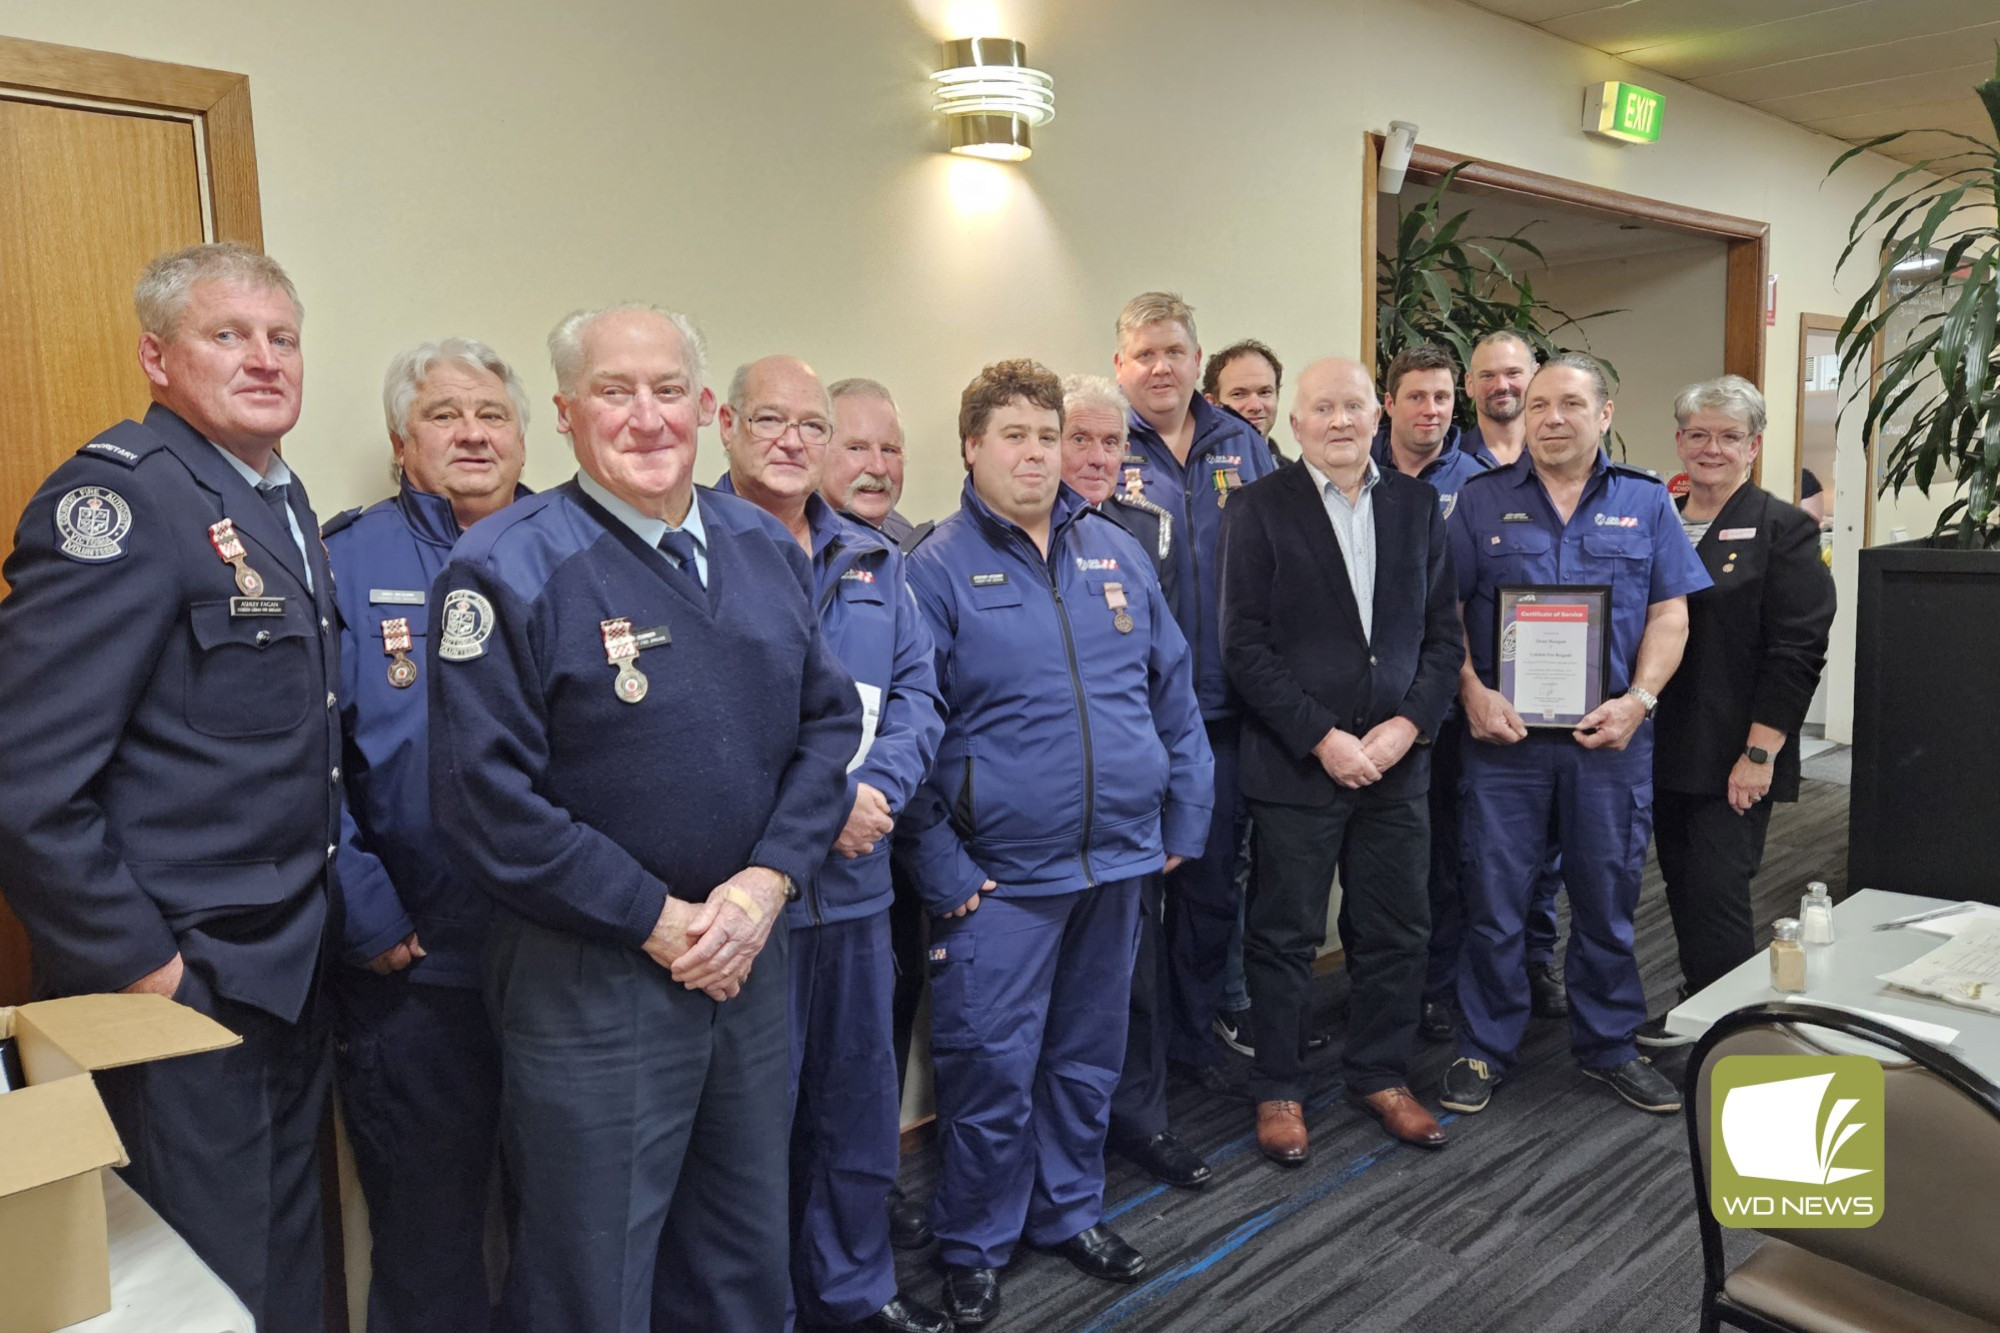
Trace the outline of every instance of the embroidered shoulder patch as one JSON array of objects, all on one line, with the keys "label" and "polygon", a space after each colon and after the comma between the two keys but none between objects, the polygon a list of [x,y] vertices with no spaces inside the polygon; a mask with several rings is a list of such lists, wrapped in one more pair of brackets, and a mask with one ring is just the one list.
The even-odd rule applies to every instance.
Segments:
[{"label": "embroidered shoulder patch", "polygon": [[485,642],[493,630],[496,617],[490,601],[477,592],[465,589],[455,589],[447,594],[444,604],[443,631],[438,650],[439,657],[447,661],[468,661],[483,655]]},{"label": "embroidered shoulder patch", "polygon": [[116,492],[104,487],[91,485],[76,488],[65,494],[56,504],[54,521],[61,552],[73,560],[89,563],[108,562],[122,557],[126,552],[123,543],[133,526],[129,504]]}]

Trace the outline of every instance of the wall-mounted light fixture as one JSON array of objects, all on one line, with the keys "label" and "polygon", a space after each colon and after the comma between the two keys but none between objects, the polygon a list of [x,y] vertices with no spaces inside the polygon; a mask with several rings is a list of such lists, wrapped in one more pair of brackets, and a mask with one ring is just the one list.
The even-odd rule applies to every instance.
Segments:
[{"label": "wall-mounted light fixture", "polygon": [[1389,131],[1382,143],[1378,165],[1377,186],[1379,192],[1392,195],[1401,193],[1420,128],[1413,122],[1395,120],[1390,122]]},{"label": "wall-mounted light fixture", "polygon": [[1032,155],[1031,131],[1052,121],[1055,110],[1052,76],[1027,66],[1024,44],[1007,38],[983,37],[946,42],[942,49],[943,67],[932,76],[935,86],[933,110],[948,120],[951,153],[1003,161],[1024,161]]}]

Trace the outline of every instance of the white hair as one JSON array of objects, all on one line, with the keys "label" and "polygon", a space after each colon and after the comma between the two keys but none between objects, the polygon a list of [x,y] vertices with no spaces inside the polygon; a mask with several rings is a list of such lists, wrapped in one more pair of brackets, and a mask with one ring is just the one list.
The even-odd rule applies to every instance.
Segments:
[{"label": "white hair", "polygon": [[863,377],[850,377],[835,382],[827,387],[829,401],[836,403],[844,397],[873,397],[887,404],[896,423],[899,434],[904,430],[899,406],[890,390],[878,381]]},{"label": "white hair", "polygon": [[584,340],[590,326],[600,318],[620,313],[649,313],[665,321],[677,331],[681,339],[692,390],[698,394],[705,382],[706,352],[703,338],[690,319],[681,313],[648,303],[631,302],[573,312],[558,323],[549,335],[548,346],[559,391],[566,395],[572,393],[584,362]]},{"label": "white hair", "polygon": [[1093,374],[1073,374],[1062,380],[1065,418],[1080,408],[1100,407],[1114,413],[1122,423],[1127,420],[1130,410],[1129,402],[1115,381],[1105,376]]},{"label": "white hair", "polygon": [[1744,422],[1749,434],[1755,437],[1763,432],[1767,423],[1765,399],[1755,385],[1743,377],[1731,373],[1716,378],[1691,384],[1680,391],[1675,400],[1674,412],[1678,426],[1684,430],[1690,418],[1697,412],[1710,410],[1720,412]]},{"label": "white hair", "polygon": [[145,268],[134,289],[134,308],[142,330],[163,340],[172,340],[190,302],[192,287],[201,282],[224,282],[282,292],[291,303],[299,323],[303,323],[303,309],[291,280],[277,262],[261,252],[233,241],[196,245],[155,257]]},{"label": "white hair", "polygon": [[529,406],[526,391],[513,369],[488,344],[474,339],[452,337],[424,343],[393,358],[385,374],[383,402],[389,433],[399,439],[406,439],[409,412],[424,383],[439,365],[450,364],[491,374],[502,381],[524,433],[529,420]]}]

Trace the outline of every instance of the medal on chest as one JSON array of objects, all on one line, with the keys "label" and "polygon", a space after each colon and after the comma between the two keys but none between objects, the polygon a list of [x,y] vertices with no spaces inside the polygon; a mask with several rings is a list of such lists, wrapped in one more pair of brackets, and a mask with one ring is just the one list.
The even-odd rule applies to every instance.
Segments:
[{"label": "medal on chest", "polygon": [[1108,608],[1113,611],[1113,625],[1120,634],[1129,634],[1135,628],[1135,622],[1129,612],[1127,600],[1121,582],[1107,582],[1104,586],[1104,594]]},{"label": "medal on chest", "polygon": [[262,576],[248,564],[246,550],[240,538],[234,531],[233,520],[224,518],[208,528],[210,542],[219,558],[233,567],[238,590],[246,598],[262,598],[266,584]]},{"label": "medal on chest", "polygon": [[412,648],[413,642],[407,617],[384,619],[380,628],[384,651],[391,659],[387,669],[387,680],[395,689],[407,689],[417,681],[418,671],[414,662],[408,655]]},{"label": "medal on chest", "polygon": [[630,618],[615,618],[601,621],[601,632],[608,663],[618,669],[613,691],[622,702],[636,704],[643,700],[648,690],[649,681],[636,665],[641,650]]},{"label": "medal on chest", "polygon": [[1218,496],[1218,509],[1226,506],[1229,495],[1233,490],[1241,487],[1242,483],[1239,469],[1235,467],[1218,467],[1211,472],[1213,486]]}]

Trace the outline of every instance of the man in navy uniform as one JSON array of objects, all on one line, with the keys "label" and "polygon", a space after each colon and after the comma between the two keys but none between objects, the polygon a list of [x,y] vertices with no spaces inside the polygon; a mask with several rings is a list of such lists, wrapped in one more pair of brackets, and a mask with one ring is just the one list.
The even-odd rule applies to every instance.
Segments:
[{"label": "man in navy uniform", "polygon": [[[1162,922],[1163,888],[1160,875],[1147,875],[1140,880],[1141,924],[1134,970],[1124,1062],[1112,1103],[1108,1145],[1165,1184],[1187,1189],[1202,1189],[1211,1177],[1211,1168],[1168,1127],[1166,1094],[1169,975]],[[1124,526],[1153,561],[1169,605],[1165,582],[1172,574],[1173,517],[1136,491],[1117,489],[1127,451],[1129,406],[1115,382],[1098,375],[1071,375],[1064,380],[1063,481],[1096,510]]]},{"label": "man in navy uniform", "polygon": [[1232,493],[1274,470],[1268,447],[1259,431],[1234,413],[1211,405],[1197,390],[1202,359],[1191,308],[1173,293],[1147,292],[1128,301],[1117,321],[1116,379],[1132,407],[1126,490],[1134,490],[1132,468],[1147,499],[1172,515],[1178,529],[1173,555],[1176,595],[1170,607],[1192,653],[1192,673],[1215,764],[1215,789],[1205,851],[1167,876],[1165,921],[1172,980],[1169,1055],[1192,1069],[1211,1091],[1227,1087],[1211,1027],[1222,1001],[1231,937],[1237,929],[1241,892],[1236,871],[1246,818],[1236,775],[1239,726],[1237,704],[1231,697],[1221,651],[1218,540],[1223,511]]},{"label": "man in navy uniform", "polygon": [[622,306],[570,315],[550,334],[559,432],[569,435],[582,471],[572,482],[517,502],[461,537],[429,597],[440,627],[428,648],[433,814],[446,851],[495,901],[485,956],[486,994],[502,1056],[501,1142],[520,1208],[501,1318],[510,1329],[647,1332],[656,1300],[691,1328],[766,1333],[784,1323],[787,1283],[785,1140],[789,1127],[785,903],[814,878],[847,814],[845,769],[860,739],[860,698],[817,628],[809,562],[779,522],[740,500],[693,487],[697,428],[713,416],[698,336],[685,318],[650,306]]},{"label": "man in navy uniform", "polygon": [[323,530],[342,617],[341,714],[345,736],[347,816],[336,866],[344,910],[342,962],[332,973],[338,1090],[368,1212],[371,1258],[368,1304],[370,1333],[420,1333],[443,1328],[482,1333],[491,1313],[483,1244],[500,1094],[499,1054],[478,985],[489,900],[438,844],[429,801],[427,692],[419,676],[432,625],[427,593],[464,528],[518,499],[528,413],[525,390],[509,365],[482,341],[450,338],[416,347],[392,359],[384,380],[384,407],[400,482],[397,494],[368,508],[338,514]]},{"label": "man in navy uniform", "polygon": [[901,1094],[892,1044],[889,842],[895,827],[928,771],[944,725],[934,672],[932,639],[905,581],[902,553],[874,528],[841,517],[817,493],[833,427],[829,394],[809,367],[794,358],[775,355],[740,368],[718,418],[730,469],[716,489],[739,495],[775,517],[810,560],[822,633],[860,691],[864,712],[862,745],[847,767],[847,820],[814,885],[786,911],[790,933],[791,1071],[796,1104],[791,1142],[794,1302],[809,1326],[855,1324],[889,1333],[950,1333],[941,1313],[898,1293],[887,1206],[899,1163]]},{"label": "man in navy uniform", "polygon": [[[1427,482],[1437,491],[1442,515],[1448,520],[1466,479],[1495,465],[1470,444],[1478,432],[1462,433],[1453,421],[1457,367],[1448,350],[1435,344],[1419,344],[1396,354],[1385,375],[1383,421],[1372,448],[1375,463]],[[1457,1032],[1453,1007],[1464,918],[1460,884],[1460,789],[1463,719],[1455,703],[1432,748],[1430,798],[1432,857],[1429,880],[1432,922],[1420,1031],[1428,1040],[1447,1041]],[[1565,1017],[1567,1004],[1561,977],[1553,962],[1557,939],[1556,898],[1561,886],[1560,856],[1552,847],[1549,861],[1538,881],[1525,926],[1527,970],[1535,1017]],[[1513,392],[1517,411],[1524,378]]]},{"label": "man in navy uniform", "polygon": [[960,507],[911,552],[908,575],[937,642],[938,679],[950,714],[919,817],[918,883],[936,919],[930,949],[936,1105],[943,1159],[933,1208],[947,1313],[960,1327],[986,1324],[999,1310],[999,1272],[1020,1240],[1060,1252],[1087,1275],[1136,1282],[1147,1262],[1102,1221],[1105,1132],[1123,1053],[1142,878],[1201,850],[1213,775],[1181,637],[1138,544],[1061,482],[1062,386],[1041,365],[1020,359],[987,366],[962,394],[959,426],[968,474]]},{"label": "man in navy uniform", "polygon": [[[1467,921],[1458,988],[1462,1019],[1458,1057],[1445,1074],[1442,1104],[1461,1113],[1482,1111],[1515,1059],[1529,1016],[1528,981],[1523,968],[1523,918],[1546,857],[1551,811],[1555,813],[1572,922],[1566,961],[1572,1048],[1583,1070],[1641,1109],[1665,1114],[1681,1107],[1679,1090],[1636,1052],[1634,1036],[1647,1014],[1633,949],[1633,919],[1652,823],[1652,710],[1680,660],[1687,633],[1687,593],[1711,586],[1662,483],[1648,472],[1609,460],[1602,447],[1615,411],[1601,366],[1584,353],[1555,355],[1535,373],[1526,395],[1527,452],[1513,464],[1468,480],[1449,521],[1468,651],[1459,686],[1466,717],[1463,887]],[[1531,585],[1604,585],[1610,588],[1606,698],[1571,730],[1530,729],[1496,686],[1500,590]]]},{"label": "man in navy uniform", "polygon": [[0,886],[28,929],[43,994],[145,991],[176,997],[244,1037],[236,1048],[96,1075],[131,1162],[124,1176],[271,1331],[318,1330],[322,1313],[317,1135],[328,1081],[328,1024],[317,986],[341,802],[333,591],[305,492],[275,449],[299,417],[302,371],[299,303],[277,263],[238,244],[197,246],[153,260],[136,286],[140,362],[155,401],[142,422],[121,422],[54,471],[25,509],[4,574],[13,588],[0,612]]}]

